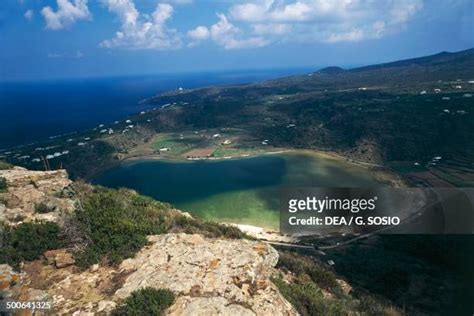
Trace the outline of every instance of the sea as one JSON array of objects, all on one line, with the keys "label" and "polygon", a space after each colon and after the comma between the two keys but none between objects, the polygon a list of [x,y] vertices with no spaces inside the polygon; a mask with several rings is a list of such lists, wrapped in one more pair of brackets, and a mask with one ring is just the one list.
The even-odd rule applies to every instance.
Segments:
[{"label": "sea", "polygon": [[194,88],[214,85],[248,83],[314,71],[314,69],[300,69],[259,70],[216,72],[187,73],[116,77],[10,82],[0,82],[0,150],[37,142],[61,135],[72,133],[102,124],[109,123],[127,116],[147,109],[151,106],[139,101],[163,92],[179,88]]}]

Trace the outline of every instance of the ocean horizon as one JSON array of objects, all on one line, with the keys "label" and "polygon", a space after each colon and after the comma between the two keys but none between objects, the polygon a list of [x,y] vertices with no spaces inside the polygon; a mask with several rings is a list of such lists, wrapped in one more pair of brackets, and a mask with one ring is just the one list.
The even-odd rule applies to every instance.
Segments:
[{"label": "ocean horizon", "polygon": [[41,81],[22,81],[0,82],[0,150],[42,141],[58,136],[72,133],[122,119],[127,116],[154,107],[140,101],[152,96],[181,87],[186,88],[194,88],[212,85],[248,83],[303,73],[317,69],[295,69],[257,70],[189,73],[90,78],[72,79],[61,79]]}]

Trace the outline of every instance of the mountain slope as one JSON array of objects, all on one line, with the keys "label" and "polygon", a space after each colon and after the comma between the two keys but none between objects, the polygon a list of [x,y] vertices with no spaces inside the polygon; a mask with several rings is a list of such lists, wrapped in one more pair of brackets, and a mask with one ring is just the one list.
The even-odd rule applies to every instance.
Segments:
[{"label": "mountain slope", "polygon": [[[417,172],[432,171],[435,178],[443,178],[435,185],[474,185],[474,165],[474,111],[472,107],[474,88],[474,49],[453,53],[442,53],[430,56],[342,71],[338,68],[331,67],[319,72],[250,84],[210,87],[168,92],[147,100],[155,109],[129,118],[135,127],[127,128],[130,124],[124,121],[106,127],[119,132],[112,135],[101,134],[99,130],[91,130],[78,135],[91,139],[90,145],[79,147],[67,142],[66,137],[50,140],[48,148],[58,148],[69,151],[70,155],[49,161],[53,168],[62,164],[76,176],[88,176],[124,158],[141,155],[138,148],[147,154],[159,154],[153,146],[154,141],[164,133],[193,134],[199,130],[214,134],[226,135],[225,131],[231,128],[242,134],[230,146],[236,150],[257,150],[300,148],[332,151],[351,159],[386,166],[402,163]],[[7,156],[12,162],[34,168],[44,168],[42,160],[34,162],[22,160],[15,157],[38,156],[33,146],[27,146]],[[201,149],[209,144],[203,140],[196,148]],[[443,156],[443,161],[433,162],[433,157]]]}]

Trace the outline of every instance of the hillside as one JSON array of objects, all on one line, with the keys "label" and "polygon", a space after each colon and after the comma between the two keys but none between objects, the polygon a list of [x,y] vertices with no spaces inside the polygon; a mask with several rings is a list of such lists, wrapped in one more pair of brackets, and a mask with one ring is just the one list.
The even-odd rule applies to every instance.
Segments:
[{"label": "hillside", "polygon": [[0,178],[5,185],[0,192],[0,301],[41,301],[49,304],[46,312],[53,314],[70,314],[81,315],[91,313],[119,315],[160,314],[166,310],[168,315],[214,314],[225,315],[294,315],[312,312],[347,315],[353,313],[402,315],[401,311],[389,303],[361,291],[355,291],[325,263],[318,259],[284,251],[279,252],[265,242],[248,237],[236,228],[197,219],[170,206],[139,195],[132,191],[123,189],[118,191],[97,187],[81,182],[71,182],[65,171],[31,171],[17,167],[0,170]]},{"label": "hillside", "polygon": [[[214,157],[258,154],[262,152],[299,148],[329,151],[352,160],[393,168],[405,174],[416,183],[437,186],[474,186],[474,113],[472,106],[474,87],[474,49],[454,53],[442,53],[430,56],[347,70],[331,67],[313,73],[244,85],[219,86],[171,91],[144,101],[154,108],[121,121],[80,133],[71,138],[61,137],[44,143],[21,147],[12,151],[0,153],[8,161],[34,169],[55,168],[63,166],[70,171],[73,177],[88,177],[119,161],[132,157],[155,155],[178,159],[209,155]],[[217,134],[222,139],[228,139],[231,144],[221,145],[223,141],[212,137]],[[174,148],[170,153],[159,151],[170,146]],[[443,157],[439,161],[433,157]],[[45,165],[46,156],[50,157]]]}]

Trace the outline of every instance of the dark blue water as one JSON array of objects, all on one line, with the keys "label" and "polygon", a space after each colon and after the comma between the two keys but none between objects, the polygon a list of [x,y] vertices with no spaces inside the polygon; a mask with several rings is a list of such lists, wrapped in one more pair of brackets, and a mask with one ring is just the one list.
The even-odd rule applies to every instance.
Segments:
[{"label": "dark blue water", "polygon": [[210,85],[252,82],[294,74],[303,73],[309,70],[297,69],[290,70],[251,71],[208,73],[176,74],[153,76],[119,77],[110,78],[31,82],[0,82],[0,149],[26,144],[46,139],[50,137],[93,127],[101,123],[108,123],[126,116],[146,109],[151,106],[139,104],[139,100],[179,87],[192,88]]}]

